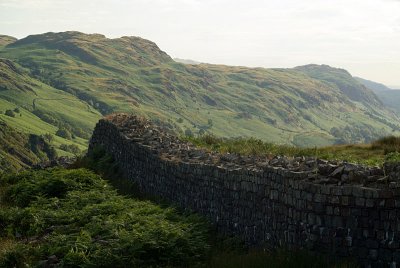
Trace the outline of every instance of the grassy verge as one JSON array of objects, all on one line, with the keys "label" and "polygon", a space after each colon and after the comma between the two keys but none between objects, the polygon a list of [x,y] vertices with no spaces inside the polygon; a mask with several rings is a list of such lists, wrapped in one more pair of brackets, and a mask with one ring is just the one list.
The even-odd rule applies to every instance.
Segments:
[{"label": "grassy verge", "polygon": [[264,155],[270,157],[277,155],[294,156],[305,156],[316,157],[329,160],[338,160],[374,166],[375,165],[381,166],[389,156],[393,157],[393,153],[400,152],[400,137],[389,137],[378,140],[371,144],[355,145],[340,145],[324,147],[305,148],[282,145],[277,145],[272,143],[264,142],[258,139],[250,138],[251,139],[243,138],[229,139],[216,137],[211,135],[204,135],[196,137],[184,137],[183,139],[191,142],[199,147],[223,153],[238,153],[244,155]]}]

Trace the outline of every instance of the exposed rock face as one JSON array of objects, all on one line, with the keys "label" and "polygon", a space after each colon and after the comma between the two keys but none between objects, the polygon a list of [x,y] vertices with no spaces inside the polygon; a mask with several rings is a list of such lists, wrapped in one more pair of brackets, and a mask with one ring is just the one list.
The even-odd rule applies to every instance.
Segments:
[{"label": "exposed rock face", "polygon": [[102,147],[117,160],[125,177],[134,181],[143,192],[168,200],[183,208],[194,210],[211,220],[218,228],[219,232],[240,235],[247,243],[259,246],[287,246],[291,248],[306,248],[345,257],[352,256],[357,258],[361,264],[370,264],[375,266],[400,263],[400,200],[400,167],[394,164],[386,166],[386,172],[378,168],[371,168],[350,164],[303,157],[291,158],[277,156],[272,159],[256,156],[242,156],[234,154],[220,154],[199,149],[190,143],[184,142],[148,121],[140,117],[118,114],[102,120],[97,124],[90,143],[89,151],[98,146]]}]

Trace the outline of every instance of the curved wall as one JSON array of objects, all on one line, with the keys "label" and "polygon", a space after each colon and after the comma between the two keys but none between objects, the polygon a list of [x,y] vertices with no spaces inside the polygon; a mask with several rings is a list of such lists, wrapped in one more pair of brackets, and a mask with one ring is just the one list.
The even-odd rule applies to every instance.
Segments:
[{"label": "curved wall", "polygon": [[396,266],[400,261],[400,249],[399,245],[400,231],[400,189],[393,188],[376,189],[353,185],[342,186],[317,184],[308,180],[308,174],[304,172],[294,172],[280,168],[267,166],[261,170],[251,170],[244,168],[229,169],[208,164],[187,162],[180,160],[173,160],[162,157],[155,145],[144,145],[134,139],[127,137],[121,127],[111,119],[103,119],[96,126],[89,147],[90,152],[95,146],[101,146],[118,161],[125,178],[134,181],[144,193],[160,197],[174,203],[183,208],[191,209],[207,217],[223,233],[238,235],[250,244],[261,246],[286,246],[290,248],[306,248],[340,257],[356,257],[362,265],[377,267]]}]

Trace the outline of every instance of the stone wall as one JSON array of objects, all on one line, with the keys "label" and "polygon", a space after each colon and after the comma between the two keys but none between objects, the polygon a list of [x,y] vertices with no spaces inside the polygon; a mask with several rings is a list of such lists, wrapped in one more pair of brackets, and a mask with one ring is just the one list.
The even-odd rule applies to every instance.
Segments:
[{"label": "stone wall", "polygon": [[[232,155],[221,155],[196,149],[191,144],[179,141],[174,137],[141,118],[120,114],[99,121],[94,131],[88,151],[100,145],[118,161],[124,176],[135,182],[144,193],[157,196],[174,203],[180,207],[190,209],[203,215],[216,225],[221,233],[234,234],[243,238],[247,243],[259,246],[285,246],[291,248],[306,248],[340,257],[356,257],[362,265],[375,267],[400,266],[400,189],[397,182],[399,169],[392,168],[392,173],[385,177],[381,170],[311,159],[301,159],[281,160],[287,165],[277,163],[283,158],[265,159],[258,157],[243,157]],[[368,179],[358,178],[355,174],[366,176]],[[298,161],[301,168],[293,168]],[[329,168],[328,176],[322,174]]]}]

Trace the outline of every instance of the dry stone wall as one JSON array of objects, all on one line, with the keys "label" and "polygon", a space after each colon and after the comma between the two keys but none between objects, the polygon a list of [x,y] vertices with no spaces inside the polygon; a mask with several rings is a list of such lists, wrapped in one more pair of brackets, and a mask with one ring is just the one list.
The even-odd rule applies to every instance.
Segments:
[{"label": "dry stone wall", "polygon": [[222,233],[238,235],[250,244],[258,246],[283,246],[291,248],[305,248],[339,257],[355,257],[364,267],[400,267],[400,188],[398,184],[400,169],[394,165],[386,176],[382,170],[320,160],[302,158],[298,159],[249,157],[233,155],[222,155],[197,149],[193,145],[181,141],[142,118],[120,114],[100,120],[95,129],[90,142],[89,152],[99,145],[117,160],[125,178],[134,181],[144,193],[160,197],[181,207],[195,211],[207,217]]}]

